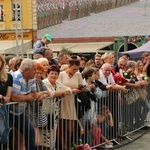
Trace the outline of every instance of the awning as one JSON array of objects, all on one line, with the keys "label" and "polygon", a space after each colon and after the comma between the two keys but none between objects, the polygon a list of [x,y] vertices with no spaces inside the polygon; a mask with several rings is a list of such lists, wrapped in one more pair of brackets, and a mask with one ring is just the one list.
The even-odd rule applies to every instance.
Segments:
[{"label": "awning", "polygon": [[24,49],[22,52],[22,47],[21,45],[22,41],[20,40],[18,40],[18,47],[16,50],[16,46],[17,44],[15,40],[2,40],[4,41],[0,41],[0,53],[5,54],[21,54],[23,52],[25,54],[27,49],[31,49],[32,47],[32,40],[23,40],[23,49]]},{"label": "awning", "polygon": [[96,42],[94,43],[81,43],[71,48],[71,49],[73,52],[74,53],[94,53],[99,51],[103,51],[106,52],[106,50],[102,50],[105,48],[113,44],[113,42]]},{"label": "awning", "polygon": [[100,51],[106,52],[106,50],[102,50],[105,48],[109,46],[114,44],[114,42],[93,42],[91,43],[69,43],[53,44],[49,44],[49,46],[52,50],[55,53],[59,52],[62,48],[63,47],[70,49],[73,53],[94,53]]},{"label": "awning", "polygon": [[[53,52],[54,54],[54,55],[58,53],[63,47],[68,49],[72,51],[74,53],[90,53],[103,52],[107,52],[107,51],[111,52],[114,50],[107,49],[109,50],[105,50],[103,49],[109,46],[114,44],[114,42],[93,42],[91,43],[61,43],[49,44],[49,46]],[[29,49],[28,51],[27,49],[27,54],[29,55],[33,54],[33,49]]]}]

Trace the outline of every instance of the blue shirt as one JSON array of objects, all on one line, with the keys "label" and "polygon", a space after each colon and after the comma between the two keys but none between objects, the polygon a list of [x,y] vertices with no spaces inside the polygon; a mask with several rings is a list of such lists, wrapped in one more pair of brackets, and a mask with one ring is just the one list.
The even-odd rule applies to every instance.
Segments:
[{"label": "blue shirt", "polygon": [[[13,80],[13,84],[12,93],[19,95],[25,95],[32,92],[36,92],[36,84],[35,79],[26,80],[23,76],[21,72],[19,70],[17,71],[12,73]],[[19,102],[19,104],[15,106],[15,109],[13,106],[13,113],[16,114],[22,114],[24,112],[27,105],[27,102]]]}]

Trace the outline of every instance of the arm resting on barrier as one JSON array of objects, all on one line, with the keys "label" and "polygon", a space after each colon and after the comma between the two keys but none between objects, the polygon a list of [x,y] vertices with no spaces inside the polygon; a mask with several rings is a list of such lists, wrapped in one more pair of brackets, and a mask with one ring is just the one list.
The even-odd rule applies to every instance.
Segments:
[{"label": "arm resting on barrier", "polygon": [[128,88],[127,90],[125,86],[123,86],[116,84],[112,84],[112,89],[115,90],[120,90],[124,92],[127,92],[128,90]]},{"label": "arm resting on barrier", "polygon": [[[12,93],[11,97],[11,101],[14,102],[33,102],[35,98],[34,99],[34,95],[33,97],[34,93],[30,93],[26,95],[20,94],[20,95]],[[32,96],[32,94],[33,94],[33,95]]]}]

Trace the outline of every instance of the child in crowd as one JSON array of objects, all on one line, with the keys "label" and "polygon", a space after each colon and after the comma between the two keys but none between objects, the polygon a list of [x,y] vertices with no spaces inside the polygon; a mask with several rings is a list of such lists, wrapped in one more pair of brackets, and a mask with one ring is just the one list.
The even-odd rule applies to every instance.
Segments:
[{"label": "child in crowd", "polygon": [[101,138],[105,143],[105,148],[111,148],[113,147],[113,143],[110,142],[110,140],[108,140],[109,130],[114,124],[112,115],[108,107],[104,105],[99,108],[99,112],[97,114],[93,119],[92,121],[93,121],[92,125],[91,132],[93,136],[93,138],[92,142],[93,146],[100,145],[101,141]]}]

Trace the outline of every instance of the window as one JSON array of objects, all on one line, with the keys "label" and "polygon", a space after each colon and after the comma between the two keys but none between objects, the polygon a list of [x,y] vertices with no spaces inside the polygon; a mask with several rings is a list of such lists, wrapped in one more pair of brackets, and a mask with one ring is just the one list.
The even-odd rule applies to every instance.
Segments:
[{"label": "window", "polygon": [[0,21],[3,21],[4,17],[3,6],[4,5],[0,4]]},{"label": "window", "polygon": [[12,21],[17,21],[15,20],[20,21],[21,19],[21,7],[19,3],[13,3],[12,6]]}]

